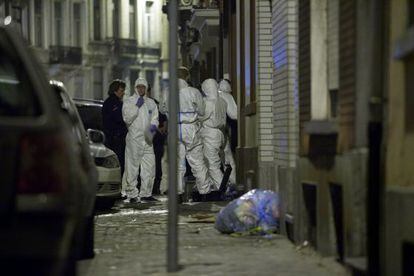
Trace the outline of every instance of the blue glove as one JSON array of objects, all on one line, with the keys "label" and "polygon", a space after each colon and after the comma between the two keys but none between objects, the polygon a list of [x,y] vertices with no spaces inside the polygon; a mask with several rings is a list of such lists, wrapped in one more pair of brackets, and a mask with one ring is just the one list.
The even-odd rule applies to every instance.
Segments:
[{"label": "blue glove", "polygon": [[144,103],[144,98],[143,97],[139,97],[136,103],[136,105],[139,109]]},{"label": "blue glove", "polygon": [[150,132],[153,134],[156,133],[156,132],[158,129],[156,125],[151,124],[150,128]]}]

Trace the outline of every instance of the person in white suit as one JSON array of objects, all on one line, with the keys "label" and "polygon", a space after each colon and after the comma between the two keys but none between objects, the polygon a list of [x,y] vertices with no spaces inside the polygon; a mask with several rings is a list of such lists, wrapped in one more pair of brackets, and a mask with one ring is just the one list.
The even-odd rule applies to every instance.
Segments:
[{"label": "person in white suit", "polygon": [[[227,110],[226,112],[228,117],[233,120],[237,120],[237,105],[231,93],[232,91],[230,84],[227,80],[221,80],[219,84],[218,92],[219,90],[219,95],[227,104]],[[229,180],[230,184],[235,185],[236,183],[236,167],[234,158],[231,150],[230,143],[230,137],[226,137],[226,143],[224,149],[224,153],[225,165],[229,165],[232,169]]]},{"label": "person in white suit", "polygon": [[227,104],[218,94],[218,85],[215,79],[207,79],[202,84],[202,91],[205,93],[206,97],[204,98],[206,107],[204,116],[202,119],[202,128],[201,135],[203,139],[204,155],[207,161],[208,172],[213,181],[216,190],[219,190],[223,179],[223,173],[221,170],[221,166],[220,151],[224,149],[225,141],[224,130],[226,126],[226,120]]},{"label": "person in white suit", "polygon": [[[157,200],[152,197],[152,191],[155,174],[155,157],[152,144],[152,138],[157,129],[158,123],[158,109],[156,104],[153,99],[147,97],[146,92],[148,85],[147,81],[142,78],[138,78],[135,82],[135,94],[125,100],[123,105],[122,112],[123,117],[128,129],[128,133],[126,137],[125,164],[125,171],[123,177],[123,181],[126,186],[126,192],[127,198],[125,202],[135,203],[141,200],[148,201]],[[137,188],[137,180],[140,168],[141,187],[139,192]]]}]

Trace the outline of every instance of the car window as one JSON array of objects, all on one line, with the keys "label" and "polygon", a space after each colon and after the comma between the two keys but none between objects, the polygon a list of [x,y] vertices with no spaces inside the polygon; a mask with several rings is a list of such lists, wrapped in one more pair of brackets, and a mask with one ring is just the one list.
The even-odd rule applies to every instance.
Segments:
[{"label": "car window", "polygon": [[39,104],[35,96],[28,77],[22,64],[16,61],[11,55],[0,48],[0,117],[7,117],[36,116],[40,115],[40,111]]},{"label": "car window", "polygon": [[103,130],[102,121],[102,108],[101,106],[76,104],[77,108],[85,129],[92,129]]}]

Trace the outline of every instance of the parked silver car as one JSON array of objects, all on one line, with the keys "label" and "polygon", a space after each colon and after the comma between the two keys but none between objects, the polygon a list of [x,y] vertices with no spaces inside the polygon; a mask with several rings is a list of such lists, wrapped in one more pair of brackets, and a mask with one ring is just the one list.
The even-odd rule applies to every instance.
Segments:
[{"label": "parked silver car", "polygon": [[61,275],[68,271],[75,271],[77,257],[93,257],[94,207],[96,188],[96,179],[87,172],[96,170],[89,155],[81,155],[77,139],[73,129],[72,117],[63,111],[49,85],[41,66],[34,60],[25,43],[10,26],[0,26],[0,172],[1,176],[0,195],[0,259],[2,275],[24,274],[29,275]]},{"label": "parked silver car", "polygon": [[90,139],[90,150],[97,166],[98,174],[97,204],[106,208],[111,207],[120,196],[121,190],[121,170],[119,161],[117,155],[111,150],[105,146],[105,136],[103,132],[102,121],[102,109],[103,101],[79,99],[74,99],[77,108],[85,128],[88,132]]}]

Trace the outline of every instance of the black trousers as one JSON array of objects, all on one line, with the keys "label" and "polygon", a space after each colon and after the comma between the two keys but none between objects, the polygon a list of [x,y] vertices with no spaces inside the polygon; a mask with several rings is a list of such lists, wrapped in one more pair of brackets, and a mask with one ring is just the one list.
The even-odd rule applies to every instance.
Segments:
[{"label": "black trousers", "polygon": [[155,159],[155,176],[153,188],[153,194],[160,194],[160,185],[162,177],[162,158],[164,154],[164,143],[160,143],[154,144],[156,143],[153,144]]},{"label": "black trousers", "polygon": [[125,136],[114,136],[110,137],[107,137],[107,139],[106,146],[115,152],[119,160],[121,169],[121,179],[122,177],[124,172],[125,164],[125,146],[126,148]]}]

